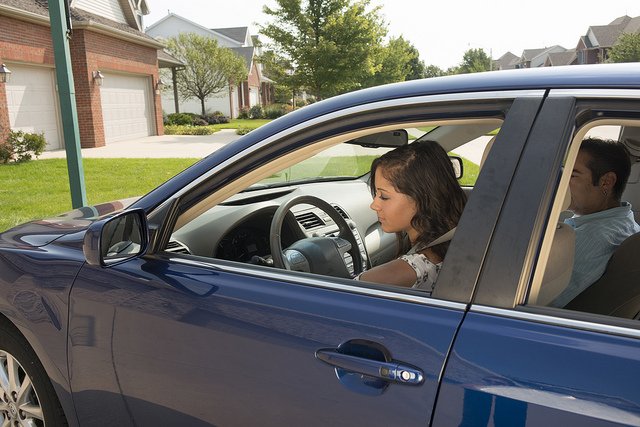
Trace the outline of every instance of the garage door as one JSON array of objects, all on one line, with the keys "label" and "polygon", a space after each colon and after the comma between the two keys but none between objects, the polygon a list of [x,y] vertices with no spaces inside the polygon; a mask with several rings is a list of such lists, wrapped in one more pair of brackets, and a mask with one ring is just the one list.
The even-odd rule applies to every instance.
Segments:
[{"label": "garage door", "polygon": [[10,126],[12,130],[21,130],[25,132],[37,133],[44,132],[47,143],[47,150],[62,148],[60,133],[58,100],[55,89],[55,71],[50,68],[8,64],[12,72],[10,81],[5,86],[6,91]]},{"label": "garage door", "polygon": [[147,136],[154,134],[154,125],[151,98],[151,86],[149,77],[132,76],[124,75],[103,73],[104,77],[103,84],[101,88],[101,101],[106,143]]}]

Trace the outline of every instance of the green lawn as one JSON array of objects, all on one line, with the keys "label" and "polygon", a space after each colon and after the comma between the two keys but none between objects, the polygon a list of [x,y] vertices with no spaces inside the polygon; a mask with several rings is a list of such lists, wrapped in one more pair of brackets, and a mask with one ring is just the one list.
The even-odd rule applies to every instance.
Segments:
[{"label": "green lawn", "polygon": [[[66,159],[48,159],[19,164],[0,165],[0,232],[19,224],[32,220],[56,215],[71,209]],[[107,159],[87,158],[83,160],[87,198],[90,205],[128,197],[143,195],[197,161],[197,159]],[[352,176],[366,173],[369,169],[372,158],[361,157],[356,164],[350,161],[347,165],[342,158],[337,157],[316,166],[308,165],[303,170],[295,167],[285,172],[291,174],[290,179],[317,176],[332,176],[341,175],[341,170]],[[464,174],[460,185],[473,185],[478,176],[478,166],[464,159]]]},{"label": "green lawn", "polygon": [[245,128],[253,130],[273,120],[269,119],[231,119],[229,123],[212,125],[211,126],[217,130],[224,129],[232,129]]},{"label": "green lawn", "polygon": [[[65,158],[33,161],[22,164],[0,165],[0,231],[30,220],[52,216],[72,209],[69,187],[66,162]],[[197,161],[199,159],[98,159],[88,158],[83,160],[87,198],[89,204],[93,204],[145,194],[157,186]]]}]

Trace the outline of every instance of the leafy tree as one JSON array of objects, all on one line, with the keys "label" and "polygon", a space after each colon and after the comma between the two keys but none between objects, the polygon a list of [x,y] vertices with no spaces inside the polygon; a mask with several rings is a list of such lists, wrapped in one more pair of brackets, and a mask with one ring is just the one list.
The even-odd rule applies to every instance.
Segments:
[{"label": "leafy tree", "polygon": [[434,77],[438,77],[442,76],[447,75],[447,72],[446,72],[439,67],[435,65],[430,65],[425,68],[425,77],[429,78]]},{"label": "leafy tree", "polygon": [[247,78],[247,73],[245,61],[227,48],[219,47],[216,40],[193,33],[182,33],[168,40],[167,48],[170,53],[185,64],[185,68],[177,74],[177,84],[179,95],[185,99],[196,98],[201,101],[202,115],[206,115],[205,104],[206,99],[228,88],[230,84],[242,82]]},{"label": "leafy tree", "polygon": [[463,60],[459,67],[459,73],[471,73],[487,71],[491,70],[491,58],[486,54],[482,48],[476,49],[469,49],[464,53]]},{"label": "leafy tree", "polygon": [[271,50],[266,50],[257,59],[263,66],[263,74],[274,81],[275,95],[275,103],[289,103],[293,95],[289,83],[291,79],[291,75],[292,65],[288,59]]},{"label": "leafy tree", "polygon": [[367,10],[371,0],[276,0],[277,6],[273,8],[265,6],[262,12],[273,18],[273,22],[261,27],[260,32],[272,41],[272,46],[276,52],[291,61],[292,74],[286,81],[292,92],[302,88],[318,98],[324,98],[360,88],[376,70],[377,58],[382,39],[386,34],[386,26],[379,14],[380,6]]},{"label": "leafy tree", "polygon": [[424,62],[420,58],[418,50],[412,45],[410,45],[409,49],[411,57],[409,64],[410,71],[405,78],[405,80],[412,80],[421,79],[427,77],[427,68]]},{"label": "leafy tree", "polygon": [[412,72],[411,65],[411,61],[418,50],[412,50],[412,45],[401,36],[390,40],[387,45],[381,48],[378,55],[379,64],[376,71],[371,77],[366,86],[374,86],[396,82],[405,81]]},{"label": "leafy tree", "polygon": [[640,62],[640,33],[623,33],[618,39],[609,52],[609,56],[608,61],[616,63],[627,62]]}]

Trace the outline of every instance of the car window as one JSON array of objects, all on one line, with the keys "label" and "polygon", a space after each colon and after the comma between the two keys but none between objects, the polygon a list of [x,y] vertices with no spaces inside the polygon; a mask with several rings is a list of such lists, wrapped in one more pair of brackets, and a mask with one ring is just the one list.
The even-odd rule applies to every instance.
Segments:
[{"label": "car window", "polygon": [[[637,143],[636,137],[640,134],[640,122],[625,121],[623,126],[609,123],[578,130],[569,150],[562,170],[559,176],[557,192],[537,269],[527,301],[529,305],[563,308],[569,310],[634,319],[640,316],[639,296],[636,291],[637,263],[635,256],[640,248],[640,229],[638,225],[640,202],[640,153],[634,148]],[[593,204],[600,200],[607,200],[607,192],[614,191],[608,187],[604,175],[600,180],[594,181],[590,170],[604,167],[594,157],[600,158],[605,154],[585,156],[580,151],[582,140],[611,140],[611,151],[622,147],[629,157],[629,178],[619,197],[621,203],[600,207]]]},{"label": "car window", "polygon": [[[291,270],[348,280],[358,273],[357,262],[360,256],[363,269],[370,269],[395,259],[403,242],[395,233],[384,233],[375,212],[371,209],[372,197],[369,185],[369,173],[373,160],[390,151],[393,147],[354,143],[358,138],[395,129],[387,125],[383,128],[370,128],[340,136],[336,142],[330,140],[322,141],[276,159],[254,174],[255,178],[242,176],[243,185],[229,185],[234,191],[219,199],[216,193],[207,196],[179,217],[166,249],[174,254],[203,257],[223,262],[237,262],[244,266],[273,268],[284,262],[289,268],[296,259],[274,260],[273,235],[278,234],[283,251],[307,239],[320,239],[326,237],[339,237],[340,225],[338,220],[342,218],[353,233],[355,251],[343,253],[346,273],[336,272],[333,267],[292,266]],[[478,176],[483,156],[501,123],[496,118],[471,120],[465,118],[464,122],[437,122],[399,129],[407,131],[410,144],[431,138],[440,144],[450,156],[463,157],[463,170],[459,183],[469,195]],[[272,228],[279,207],[286,204],[289,199],[312,196],[327,202],[340,218],[332,218],[330,212],[310,202],[304,202],[291,207],[275,233]],[[394,286],[388,288],[395,291],[420,292]],[[358,286],[371,286],[365,282],[360,282]]]}]

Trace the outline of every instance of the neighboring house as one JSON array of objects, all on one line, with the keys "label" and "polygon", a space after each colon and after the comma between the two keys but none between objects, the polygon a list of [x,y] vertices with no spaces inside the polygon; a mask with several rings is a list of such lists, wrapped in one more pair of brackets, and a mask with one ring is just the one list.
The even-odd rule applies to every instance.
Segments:
[{"label": "neighboring house", "polygon": [[640,33],[640,16],[633,18],[625,15],[616,19],[607,25],[601,26],[590,26],[586,34],[580,38],[576,48],[577,56],[577,64],[592,64],[605,62],[608,58],[608,52],[614,45],[623,33]]},{"label": "neighboring house", "polygon": [[521,58],[510,52],[507,52],[499,58],[493,61],[492,70],[500,70],[515,69],[517,64],[518,64],[520,59]]},{"label": "neighboring house", "polygon": [[[242,108],[270,104],[273,99],[273,92],[270,87],[272,82],[262,75],[262,67],[255,58],[259,55],[259,47],[254,46],[252,37],[247,27],[221,28],[210,29],[170,12],[167,16],[146,28],[146,34],[159,40],[164,41],[181,33],[194,33],[217,40],[219,46],[229,48],[245,61],[248,76],[247,80],[236,86],[230,84],[228,89],[207,99],[205,103],[205,109],[210,112],[220,111],[232,118],[237,117]],[[201,103],[197,98],[185,99],[180,99],[177,104],[180,112],[186,112],[201,113]],[[162,93],[163,108],[166,113],[176,113],[176,104],[173,91],[167,90]]]},{"label": "neighboring house", "polygon": [[[72,24],[70,47],[81,147],[98,147],[114,141],[138,137],[163,134],[162,113],[159,93],[156,89],[158,80],[158,51],[163,45],[142,32],[142,15],[148,13],[146,0],[70,0],[70,12]],[[44,132],[48,150],[64,148],[61,118],[56,86],[54,55],[46,0],[0,0],[0,63],[5,63],[12,73],[10,81],[0,85],[0,131],[6,132],[10,129],[31,132]],[[103,77],[102,81],[95,78],[98,70]]]},{"label": "neighboring house", "polygon": [[553,52],[548,54],[544,64],[545,67],[552,66],[575,65],[577,64],[577,55],[575,49],[571,49],[564,52]]},{"label": "neighboring house", "polygon": [[546,61],[549,54],[553,53],[562,52],[566,52],[566,50],[563,46],[555,45],[551,47],[540,48],[536,49],[525,49],[522,54],[519,62],[515,66],[515,68],[533,68],[540,67],[544,66]]}]

